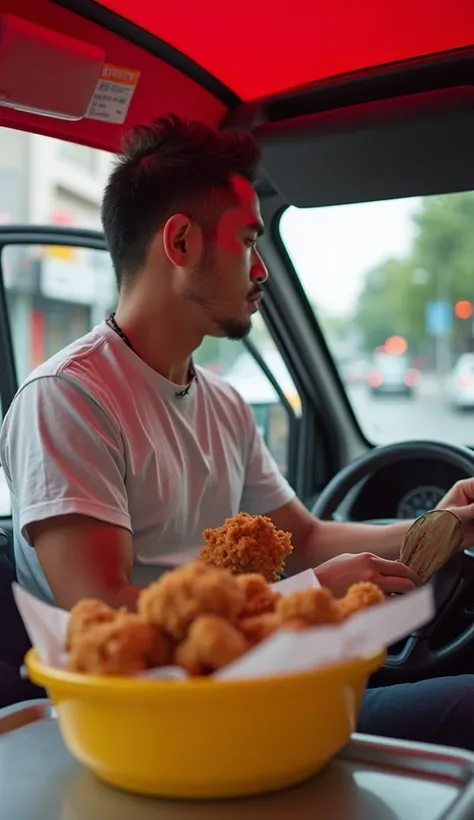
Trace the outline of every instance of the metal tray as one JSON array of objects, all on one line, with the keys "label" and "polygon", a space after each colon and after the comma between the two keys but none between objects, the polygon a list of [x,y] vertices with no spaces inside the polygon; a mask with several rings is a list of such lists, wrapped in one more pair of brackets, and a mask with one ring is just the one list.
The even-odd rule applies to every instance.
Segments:
[{"label": "metal tray", "polygon": [[31,724],[56,718],[56,712],[50,701],[43,699],[38,699],[8,707],[0,710],[0,736],[7,734],[15,730]]},{"label": "metal tray", "polygon": [[33,701],[0,711],[0,803],[3,816],[9,820],[100,820],[108,816],[118,820],[210,820],[311,820],[317,817],[326,820],[461,820],[474,820],[474,755],[457,750],[353,734],[348,745],[319,775],[297,787],[281,792],[246,800],[195,803],[191,802],[156,800],[129,795],[104,785],[75,761],[66,750],[59,733],[55,710],[48,701]]}]

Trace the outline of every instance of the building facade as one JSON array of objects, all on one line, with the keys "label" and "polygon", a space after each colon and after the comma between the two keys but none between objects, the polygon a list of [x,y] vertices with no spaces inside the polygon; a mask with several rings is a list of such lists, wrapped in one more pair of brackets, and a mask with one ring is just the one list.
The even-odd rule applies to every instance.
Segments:
[{"label": "building facade", "polygon": [[[18,378],[20,383],[35,366],[66,345],[83,334],[104,317],[116,302],[116,287],[108,254],[101,251],[34,245],[13,245],[5,247],[2,254],[2,269],[10,311]],[[1,128],[0,133],[0,224],[57,225],[85,228],[100,229],[100,206],[103,189],[111,166],[112,156],[102,151],[37,135]]]}]

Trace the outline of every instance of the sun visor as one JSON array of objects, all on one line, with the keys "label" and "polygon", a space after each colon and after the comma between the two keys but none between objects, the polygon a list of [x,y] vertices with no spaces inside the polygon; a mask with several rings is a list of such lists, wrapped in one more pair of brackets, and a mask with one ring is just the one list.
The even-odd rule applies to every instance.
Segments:
[{"label": "sun visor", "polygon": [[264,171],[272,184],[286,202],[301,207],[327,206],[451,192],[474,189],[474,86],[451,88],[351,106],[255,127],[254,134],[262,148]]},{"label": "sun visor", "polygon": [[92,100],[105,59],[105,53],[103,49],[40,26],[13,15],[0,15],[0,105],[28,112],[70,120],[79,120],[85,116]]}]

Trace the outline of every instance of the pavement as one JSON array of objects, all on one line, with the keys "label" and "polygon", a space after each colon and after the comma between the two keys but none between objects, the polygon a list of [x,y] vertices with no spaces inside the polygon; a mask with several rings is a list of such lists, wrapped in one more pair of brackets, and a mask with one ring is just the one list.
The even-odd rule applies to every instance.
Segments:
[{"label": "pavement", "polygon": [[439,440],[450,443],[474,446],[474,412],[470,411],[459,412],[449,406],[444,390],[444,383],[434,376],[425,376],[421,382],[418,390],[412,398],[380,396],[374,399],[363,386],[352,387],[347,390],[356,415],[363,431],[369,440],[376,444],[386,444],[408,439],[426,439]]}]

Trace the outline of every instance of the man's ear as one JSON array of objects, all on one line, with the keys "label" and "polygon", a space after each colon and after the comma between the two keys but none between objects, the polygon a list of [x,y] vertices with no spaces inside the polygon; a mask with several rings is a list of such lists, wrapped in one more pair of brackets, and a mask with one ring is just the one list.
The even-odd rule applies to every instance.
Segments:
[{"label": "man's ear", "polygon": [[202,250],[202,231],[196,223],[184,214],[174,214],[166,222],[163,229],[163,244],[166,255],[171,263],[176,267],[194,267],[199,260]]}]

